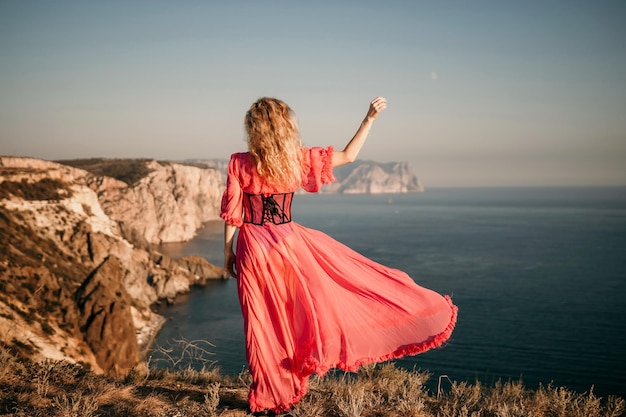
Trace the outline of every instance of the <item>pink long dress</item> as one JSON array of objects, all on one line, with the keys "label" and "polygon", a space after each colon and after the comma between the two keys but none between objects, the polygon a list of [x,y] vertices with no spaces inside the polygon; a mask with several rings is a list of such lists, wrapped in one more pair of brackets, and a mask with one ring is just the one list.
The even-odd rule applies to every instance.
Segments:
[{"label": "pink long dress", "polygon": [[[448,297],[419,286],[404,272],[375,263],[321,232],[304,227],[293,221],[278,224],[263,220],[264,211],[261,196],[275,195],[272,201],[279,204],[279,217],[288,212],[291,200],[283,195],[299,188],[278,189],[267,184],[257,172],[248,153],[232,154],[228,169],[227,186],[222,199],[221,217],[228,223],[240,228],[236,248],[236,264],[238,291],[244,322],[247,358],[253,381],[249,394],[250,409],[254,412],[268,409],[277,412],[287,411],[306,394],[310,374],[324,375],[331,367],[354,372],[362,365],[420,353],[443,344],[450,336],[455,325],[457,309]],[[332,148],[303,148],[304,190],[317,192],[321,185],[333,181],[332,166]]]}]

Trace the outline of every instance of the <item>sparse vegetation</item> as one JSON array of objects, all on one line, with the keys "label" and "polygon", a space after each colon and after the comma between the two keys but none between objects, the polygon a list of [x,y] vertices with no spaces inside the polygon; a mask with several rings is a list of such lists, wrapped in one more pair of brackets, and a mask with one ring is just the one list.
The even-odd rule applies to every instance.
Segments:
[{"label": "sparse vegetation", "polygon": [[153,171],[146,165],[151,159],[117,159],[95,158],[89,159],[78,159],[57,161],[57,162],[85,170],[99,176],[107,176],[115,178],[128,184],[133,185]]},{"label": "sparse vegetation", "polygon": [[216,361],[210,358],[213,354],[210,350],[214,345],[205,340],[188,340],[182,337],[179,339],[175,339],[163,347],[158,345],[153,349],[151,356],[151,362],[157,365],[163,364],[172,368],[180,368],[185,366],[200,365],[203,367],[209,367],[216,364]]},{"label": "sparse vegetation", "polygon": [[[221,375],[216,367],[197,369],[186,368],[176,371],[168,369],[149,369],[146,365],[136,367],[124,378],[117,379],[92,373],[84,365],[50,360],[36,362],[16,356],[11,347],[0,347],[0,415],[37,417],[50,416],[101,416],[148,417],[223,416],[238,417],[251,416],[247,410],[247,392],[250,379],[247,373],[232,377]],[[427,373],[400,369],[391,364],[363,368],[358,374],[334,374],[324,378],[312,377],[309,394],[287,414],[296,417],[458,417],[615,417],[624,416],[624,400],[618,397],[598,398],[591,392],[580,394],[561,387],[541,386],[535,390],[529,390],[519,382],[497,383],[489,388],[479,383],[452,382],[446,390],[436,393],[428,391],[423,384],[431,377]]]},{"label": "sparse vegetation", "polygon": [[35,182],[29,182],[26,178],[19,181],[4,181],[0,183],[0,199],[8,199],[12,196],[31,201],[57,201],[71,196],[72,193],[67,184],[59,180],[50,178],[44,178]]},{"label": "sparse vegetation", "polygon": [[[61,316],[60,309],[63,305],[62,301],[71,295],[61,293],[58,283],[61,278],[70,285],[75,285],[81,282],[88,273],[88,268],[81,263],[76,261],[57,244],[52,240],[39,235],[27,221],[19,220],[17,211],[9,210],[4,207],[0,206],[0,264],[12,267],[18,265],[22,268],[8,268],[0,274],[0,298],[6,305],[31,323],[39,312],[44,312],[49,315]],[[16,300],[28,307],[27,311],[13,306]]]}]

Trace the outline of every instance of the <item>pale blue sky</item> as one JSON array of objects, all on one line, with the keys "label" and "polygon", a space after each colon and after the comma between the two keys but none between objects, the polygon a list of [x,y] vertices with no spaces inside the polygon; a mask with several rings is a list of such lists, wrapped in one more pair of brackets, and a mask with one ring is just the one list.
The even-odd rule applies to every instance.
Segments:
[{"label": "pale blue sky", "polygon": [[386,95],[389,108],[381,115],[360,157],[382,161],[410,161],[426,186],[561,185],[626,185],[626,1],[473,1],[469,2],[371,1],[242,1],[222,2],[198,1],[53,1],[0,1],[0,154],[56,159],[91,157],[142,157],[163,159],[226,158],[233,152],[245,150],[243,116],[250,104],[262,95],[276,96],[288,102],[297,113],[305,145],[343,146],[356,129],[372,97]]}]

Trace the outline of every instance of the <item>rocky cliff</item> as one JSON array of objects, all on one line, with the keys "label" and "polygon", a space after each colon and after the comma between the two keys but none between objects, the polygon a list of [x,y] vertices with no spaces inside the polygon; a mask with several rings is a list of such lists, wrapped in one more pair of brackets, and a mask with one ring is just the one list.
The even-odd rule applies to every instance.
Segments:
[{"label": "rocky cliff", "polygon": [[[424,188],[409,162],[397,162],[383,163],[357,160],[353,163],[335,168],[334,173],[337,181],[322,187],[320,193],[370,194],[423,192]],[[187,162],[202,163],[219,171],[225,177],[228,164],[228,160],[218,159],[195,159]]]},{"label": "rocky cliff", "polygon": [[409,163],[405,162],[399,162],[381,163],[370,161],[356,161],[352,164],[346,165],[335,168],[334,173],[337,181],[331,184],[325,185],[320,192],[333,193],[360,194],[399,193],[420,192],[424,191],[423,186]]},{"label": "rocky cliff", "polygon": [[139,361],[164,319],[153,312],[150,306],[162,299],[172,300],[179,294],[188,291],[191,285],[202,284],[206,279],[225,277],[224,269],[213,266],[200,257],[176,261],[152,250],[146,243],[190,239],[203,221],[217,217],[218,198],[222,185],[220,176],[212,170],[148,161],[140,163],[144,170],[135,178],[127,182],[62,164],[34,159],[0,157],[0,343],[24,355],[86,362],[96,371],[117,375],[124,374]]},{"label": "rocky cliff", "polygon": [[168,162],[159,162],[152,160],[122,160],[89,159],[61,161],[65,164],[83,169],[97,175],[88,180],[88,185],[96,192],[104,210],[112,219],[120,223],[126,235],[140,236],[149,243],[156,244],[168,242],[186,241],[192,238],[200,226],[207,221],[219,219],[219,205],[225,182],[221,173],[213,169]]}]

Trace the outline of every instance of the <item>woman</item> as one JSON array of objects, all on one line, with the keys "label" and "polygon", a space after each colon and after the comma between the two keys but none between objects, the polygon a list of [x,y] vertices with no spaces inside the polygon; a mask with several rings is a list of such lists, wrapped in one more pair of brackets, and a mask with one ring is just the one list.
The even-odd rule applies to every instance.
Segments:
[{"label": "woman", "polygon": [[[251,106],[245,118],[249,152],[233,154],[229,162],[227,184],[222,200],[221,216],[225,221],[225,267],[238,281],[238,293],[244,320],[247,358],[253,381],[249,393],[250,409],[254,412],[265,410],[280,412],[288,410],[307,393],[309,375],[316,373],[323,376],[331,367],[354,372],[362,365],[419,353],[441,345],[449,338],[455,325],[457,309],[448,298],[419,286],[404,272],[375,263],[322,233],[291,221],[291,204],[294,192],[301,187],[310,192],[317,192],[321,185],[334,181],[332,168],[354,161],[363,145],[376,118],[386,107],[386,100],[380,96],[371,102],[367,113],[358,130],[342,152],[332,148],[302,147],[293,111],[284,102],[273,98],[261,98]],[[239,229],[235,254],[233,244],[235,229]]]}]

